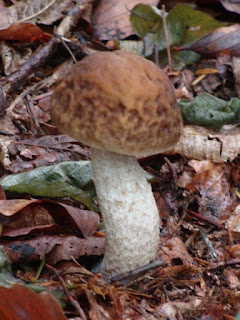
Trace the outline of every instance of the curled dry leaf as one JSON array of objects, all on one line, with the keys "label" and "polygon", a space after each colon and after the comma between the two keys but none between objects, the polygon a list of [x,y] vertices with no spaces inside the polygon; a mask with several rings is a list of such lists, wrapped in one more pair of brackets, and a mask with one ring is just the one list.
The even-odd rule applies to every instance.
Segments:
[{"label": "curled dry leaf", "polygon": [[181,239],[177,237],[174,237],[170,239],[166,241],[165,241],[159,253],[160,253],[161,257],[164,261],[165,263],[169,263],[174,259],[181,259],[185,265],[189,265],[193,263],[193,259],[189,254],[187,251],[185,246]]},{"label": "curled dry leaf", "polygon": [[[17,70],[22,64],[26,62],[32,53],[32,50],[29,48],[25,48],[21,50],[20,51],[16,49],[11,45],[10,46],[7,42],[1,41],[0,44],[0,54],[2,61],[5,75],[9,75]],[[0,33],[1,35],[1,30]]]},{"label": "curled dry leaf", "polygon": [[179,141],[175,147],[170,153],[175,154],[179,154],[186,157],[191,159],[202,160],[210,160],[214,162],[222,162],[233,161],[237,157],[240,152],[240,129],[237,127],[231,130],[222,131],[222,130],[218,133],[200,126],[192,126],[188,125],[184,127],[184,131]]},{"label": "curled dry leaf", "polygon": [[177,320],[180,312],[182,313],[186,311],[190,311],[195,309],[201,306],[202,302],[202,300],[198,298],[194,298],[189,302],[170,302],[164,303],[156,309],[159,311],[167,318],[173,320]]},{"label": "curled dry leaf", "polygon": [[46,235],[42,236],[38,236],[33,239],[14,241],[5,243],[1,243],[6,254],[10,260],[14,263],[22,261],[35,261],[42,260],[45,256],[47,263],[54,264],[62,260],[71,260],[73,256],[77,260],[80,256],[91,255],[96,255],[98,256],[104,254],[105,242],[105,238],[93,237],[89,237],[86,239],[81,239],[77,237],[73,236],[59,236]]},{"label": "curled dry leaf", "polygon": [[51,37],[51,35],[46,33],[43,31],[37,26],[31,23],[14,23],[6,29],[0,30],[0,39],[3,40],[13,40],[23,42],[33,42],[36,40],[42,41],[43,42],[47,42]]},{"label": "curled dry leaf", "polygon": [[229,189],[226,173],[226,165],[213,163],[209,161],[204,161],[190,160],[188,164],[194,169],[196,173],[194,175],[191,182],[185,187],[192,193],[196,192],[202,196],[199,199],[199,211],[203,211],[203,216],[207,215],[212,221],[216,221],[220,225],[221,221],[227,219],[232,211],[233,201],[230,194]]},{"label": "curled dry leaf", "polygon": [[101,40],[118,40],[126,38],[134,33],[131,26],[130,21],[130,12],[133,7],[139,3],[147,4],[152,5],[157,5],[159,1],[157,0],[141,0],[143,1],[135,0],[130,1],[128,0],[121,0],[123,1],[115,0],[102,0],[98,6],[94,14],[93,18],[94,26],[96,33]]},{"label": "curled dry leaf", "polygon": [[0,309],[1,319],[10,320],[17,320],[21,319],[30,320],[39,320],[43,319],[48,320],[67,320],[59,304],[55,298],[51,294],[46,292],[38,294],[27,288],[19,284],[15,284],[12,288],[9,289],[4,287],[0,287]]},{"label": "curled dry leaf", "polygon": [[13,23],[17,22],[30,21],[34,23],[50,24],[61,18],[63,15],[63,11],[69,9],[71,6],[72,1],[70,0],[26,0],[24,1],[18,1],[10,7],[0,9],[1,20],[0,23],[0,29],[5,29],[9,27]]},{"label": "curled dry leaf", "polygon": [[240,14],[240,3],[239,1],[225,0],[220,0],[221,4],[229,11],[230,11]]},{"label": "curled dry leaf", "polygon": [[[82,235],[86,238],[94,233],[99,225],[100,219],[98,214],[92,211],[82,210],[78,208],[48,200],[36,200],[17,199],[13,200],[0,200],[0,222],[6,226],[14,228],[18,227],[18,235],[21,235],[21,228],[31,227],[46,224],[47,228],[55,221],[55,223],[65,227],[73,232],[80,230]],[[16,226],[16,219],[20,219],[24,216],[20,224]],[[50,215],[51,219],[46,217],[46,215]],[[40,223],[35,223],[37,218]],[[26,225],[26,219],[28,219],[28,223]],[[16,237],[16,229],[14,234]],[[24,234],[26,234],[26,230],[24,230]],[[15,216],[16,212],[19,215]],[[36,211],[36,205],[38,211]],[[8,233],[9,236],[12,233]]]},{"label": "curled dry leaf", "polygon": [[198,41],[191,45],[189,49],[194,51],[202,55],[210,57],[216,57],[220,53],[226,53],[232,56],[240,56],[240,25],[232,25],[232,26],[220,28],[205,36]]}]

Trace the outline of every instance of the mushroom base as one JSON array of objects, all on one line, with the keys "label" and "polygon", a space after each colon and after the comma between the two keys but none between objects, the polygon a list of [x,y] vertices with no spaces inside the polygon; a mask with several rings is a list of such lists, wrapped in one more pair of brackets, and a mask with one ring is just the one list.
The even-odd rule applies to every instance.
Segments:
[{"label": "mushroom base", "polygon": [[101,270],[104,275],[109,278],[135,269],[142,266],[146,265],[155,259],[158,250],[159,232],[159,215],[155,200],[152,191],[151,186],[147,181],[143,170],[135,157],[122,155],[117,154],[96,149],[92,149],[92,166],[95,186],[101,211],[105,225],[106,235],[106,248]]}]

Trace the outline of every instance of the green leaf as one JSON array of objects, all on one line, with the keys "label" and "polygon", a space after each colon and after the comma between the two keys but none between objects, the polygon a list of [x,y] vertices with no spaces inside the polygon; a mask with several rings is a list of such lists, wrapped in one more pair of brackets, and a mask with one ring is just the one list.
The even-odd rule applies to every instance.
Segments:
[{"label": "green leaf", "polygon": [[231,110],[235,113],[234,121],[233,125],[235,123],[240,123],[240,100],[237,98],[232,98],[230,102],[230,105],[229,106]]},{"label": "green leaf", "polygon": [[[190,47],[188,46],[203,36],[215,30],[215,29],[226,25],[225,23],[219,22],[201,11],[195,10],[188,5],[178,4],[166,15],[166,20],[169,44],[171,46],[183,46]],[[158,44],[159,50],[161,52],[166,49],[166,43],[164,31],[161,14],[161,11],[151,5],[138,4],[131,10],[130,20],[135,33],[144,40],[145,48],[145,56],[150,56],[153,52],[155,42]],[[172,58],[176,64],[179,70],[181,65],[180,58],[183,58],[182,65],[184,66],[195,61],[197,56],[187,51],[187,53],[181,54],[178,52],[172,55]]]},{"label": "green leaf", "polygon": [[184,26],[184,30],[181,41],[177,44],[185,45],[189,45],[199,39],[203,36],[213,31],[218,28],[226,25],[225,23],[219,22],[215,19],[208,15],[198,10],[194,10],[194,9],[187,5],[182,4],[178,4],[173,8],[168,17],[171,15],[174,24],[174,17],[180,19]]},{"label": "green leaf", "polygon": [[74,161],[72,162],[64,162],[56,165],[44,167],[40,167],[30,171],[12,175],[9,175],[0,181],[0,185],[2,186],[6,193],[18,193],[29,194],[33,196],[50,197],[70,197],[73,199],[80,201],[93,211],[93,205],[95,193],[95,189],[92,180],[92,173],[90,161]]},{"label": "green leaf", "polygon": [[[181,42],[184,36],[185,27],[184,22],[184,21],[176,12],[172,10],[168,15],[166,19],[168,37],[169,45],[170,47],[177,44]],[[162,23],[158,29],[157,28],[156,35],[157,41],[159,48],[160,51],[164,49],[166,49],[166,43],[164,29]]]},{"label": "green leaf", "polygon": [[235,98],[229,102],[218,98],[208,93],[204,93],[191,100],[185,99],[179,101],[178,104],[181,109],[185,123],[194,125],[205,126],[209,128],[218,129],[225,124],[232,124],[236,123],[235,115],[240,114],[240,103],[239,99]]},{"label": "green leaf", "polygon": [[[195,62],[199,61],[201,56],[199,54],[189,50],[190,51],[185,50],[181,51],[175,51],[171,50],[171,58],[173,59],[174,63],[174,69],[176,70],[180,70],[187,65],[190,64],[197,63]],[[163,66],[167,65],[168,63],[167,53],[166,50],[161,50],[163,51],[159,52],[159,64]]]},{"label": "green leaf", "polygon": [[141,4],[137,4],[131,11],[130,20],[132,27],[135,32],[140,38],[144,38],[148,33],[152,33],[154,34],[162,23],[161,12],[160,10],[155,7],[149,5]]}]

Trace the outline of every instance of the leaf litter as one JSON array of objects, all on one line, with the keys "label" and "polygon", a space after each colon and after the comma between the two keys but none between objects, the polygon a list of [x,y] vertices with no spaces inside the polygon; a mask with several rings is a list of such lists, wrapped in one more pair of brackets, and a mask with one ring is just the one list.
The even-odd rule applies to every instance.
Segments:
[{"label": "leaf litter", "polygon": [[[49,113],[50,98],[54,83],[73,65],[67,59],[73,54],[77,60],[94,51],[118,48],[126,37],[133,36],[133,43],[136,48],[142,39],[136,39],[134,32],[143,39],[150,59],[155,59],[152,43],[157,40],[159,48],[159,61],[163,65],[166,60],[165,43],[162,26],[161,5],[154,9],[145,5],[157,6],[157,1],[134,2],[150,19],[150,28],[143,34],[138,33],[136,24],[131,26],[129,18],[131,8],[124,2],[104,0],[99,6],[93,1],[76,1],[75,5],[69,1],[19,1],[10,6],[0,5],[2,41],[0,50],[2,57],[7,51],[8,59],[2,59],[1,91],[1,135],[0,140],[1,184],[0,217],[1,225],[1,259],[5,266],[1,266],[0,278],[6,279],[1,284],[1,296],[9,300],[9,308],[1,301],[0,310],[13,319],[18,319],[21,311],[26,310],[25,319],[37,319],[36,311],[41,306],[41,318],[52,319],[158,319],[234,319],[240,306],[239,297],[240,231],[239,196],[239,123],[237,119],[238,109],[227,102],[239,98],[238,80],[239,76],[238,62],[237,39],[230,30],[239,26],[225,27],[226,23],[216,18],[218,14],[227,13],[224,8],[216,9],[214,17],[174,1],[171,9],[166,2],[167,21],[172,57],[175,63],[169,73],[179,99],[191,99],[203,93],[210,95],[209,106],[231,117],[234,122],[217,125],[212,122],[205,128],[198,122],[185,125],[183,137],[171,155],[157,156],[140,160],[141,165],[151,174],[151,181],[162,220],[161,229],[162,235],[157,260],[144,270],[136,270],[109,283],[98,272],[104,250],[104,229],[99,212],[89,169],[90,154],[87,147],[60,133],[51,123]],[[58,19],[57,33],[64,37],[61,41],[51,35]],[[187,46],[193,50],[175,51],[174,46]],[[237,10],[233,4],[222,1],[228,9]],[[31,23],[28,33],[24,32],[25,23]],[[45,290],[45,296],[33,293]],[[12,60],[17,67],[9,70]],[[208,48],[214,48],[214,59]],[[194,48],[198,51],[198,55],[191,55]],[[181,27],[176,35],[176,24]],[[160,29],[155,34],[154,26]],[[194,104],[198,111],[201,106]]]}]

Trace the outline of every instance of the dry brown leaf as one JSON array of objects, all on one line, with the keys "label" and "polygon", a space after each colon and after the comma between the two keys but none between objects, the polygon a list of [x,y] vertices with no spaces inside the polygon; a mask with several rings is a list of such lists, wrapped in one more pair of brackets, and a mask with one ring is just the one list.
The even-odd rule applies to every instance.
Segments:
[{"label": "dry brown leaf", "polygon": [[229,11],[230,11],[240,14],[240,3],[239,1],[225,0],[220,0],[221,4]]},{"label": "dry brown leaf", "polygon": [[236,127],[231,130],[223,130],[219,133],[210,130],[203,127],[195,126],[185,126],[183,133],[179,141],[172,152],[168,152],[174,154],[179,154],[188,158],[193,159],[200,160],[204,160],[208,159],[214,162],[222,162],[233,161],[237,157],[240,152],[240,128]]},{"label": "dry brown leaf", "polygon": [[71,260],[73,256],[77,260],[80,256],[91,255],[96,255],[98,256],[104,254],[105,242],[105,238],[94,237],[90,237],[83,239],[73,236],[60,236],[47,235],[43,236],[38,236],[33,239],[23,240],[23,239],[10,242],[6,243],[0,242],[5,252],[11,261],[14,263],[22,261],[35,261],[42,260],[45,256],[47,263],[54,264],[62,260]]},{"label": "dry brown leaf", "polygon": [[32,52],[33,51],[29,48],[23,48],[20,50],[15,49],[15,48],[7,43],[8,42],[1,41],[0,44],[0,54],[2,61],[5,75],[8,75],[16,71],[21,65],[27,61],[30,56]]},{"label": "dry brown leaf", "polygon": [[182,263],[188,265],[193,263],[193,259],[189,254],[187,251],[185,246],[181,239],[177,237],[174,237],[166,241],[161,245],[161,249],[159,253],[161,257],[164,261],[165,263],[169,263],[174,259],[180,259],[184,262]]},{"label": "dry brown leaf", "polygon": [[188,302],[169,302],[161,304],[157,309],[159,311],[164,315],[168,318],[167,319],[175,320],[179,319],[179,315],[187,311],[187,310],[190,311],[200,307],[202,300],[198,298],[192,298],[192,300]]},{"label": "dry brown leaf", "polygon": [[240,56],[240,25],[232,25],[232,26],[220,28],[205,36],[190,46],[190,49],[202,55],[210,57],[216,57],[220,53],[224,53],[228,54],[232,56]]},{"label": "dry brown leaf", "polygon": [[44,24],[50,24],[61,18],[63,15],[63,11],[71,8],[72,1],[68,0],[27,0],[25,1],[18,1],[13,5],[7,8],[1,8],[0,15],[1,19],[0,20],[0,29],[5,29],[9,27],[12,23],[30,21],[36,23],[36,22]]},{"label": "dry brown leaf", "polygon": [[15,284],[12,288],[9,289],[4,287],[0,287],[0,308],[1,320],[18,320],[22,319],[27,320],[67,320],[63,313],[62,309],[57,301],[51,294],[46,292],[38,294],[27,288],[19,284]]},{"label": "dry brown leaf", "polygon": [[37,40],[44,42],[48,42],[51,37],[51,35],[44,32],[42,29],[35,25],[31,23],[12,23],[8,28],[0,30],[0,40],[12,40],[22,42],[33,42]]},{"label": "dry brown leaf", "polygon": [[234,270],[233,268],[225,268],[223,272],[228,284],[229,288],[231,289],[235,289],[240,286],[239,272],[238,270]]},{"label": "dry brown leaf", "polygon": [[[192,180],[186,187],[191,193],[197,192],[202,197],[199,200],[200,207],[204,207],[204,214],[210,215],[214,219],[224,220],[229,217],[229,213],[232,211],[232,207],[233,201],[230,194],[229,187],[226,174],[226,164],[220,164],[212,163],[209,161],[203,161],[191,160],[187,163],[194,169],[196,173],[193,177]],[[219,220],[218,223],[222,223]]]},{"label": "dry brown leaf", "polygon": [[139,3],[147,4],[156,6],[160,0],[130,0],[121,0],[123,1],[115,0],[102,0],[98,6],[94,14],[93,18],[93,22],[96,33],[101,40],[110,40],[112,39],[117,40],[126,38],[134,33],[131,26],[130,21],[130,12],[135,5]]},{"label": "dry brown leaf", "polygon": [[13,200],[0,200],[0,222],[9,227],[14,228],[18,228],[18,235],[21,235],[21,228],[37,226],[46,224],[47,228],[55,222],[70,232],[77,232],[79,229],[81,233],[86,239],[89,236],[93,235],[99,225],[100,219],[98,214],[92,211],[84,210],[67,205],[62,204],[49,200],[39,200],[15,199]]},{"label": "dry brown leaf", "polygon": [[[2,136],[0,139],[0,162],[6,170],[7,170],[11,173],[20,173],[41,166],[46,166],[57,162],[72,161],[76,161],[76,155],[89,157],[89,150],[85,149],[75,140],[65,135],[48,135],[38,138],[34,137],[28,140],[22,139],[18,136]],[[2,120],[1,125],[4,131],[5,126],[10,133],[12,124],[12,123],[8,117],[3,118],[7,121]]]}]

